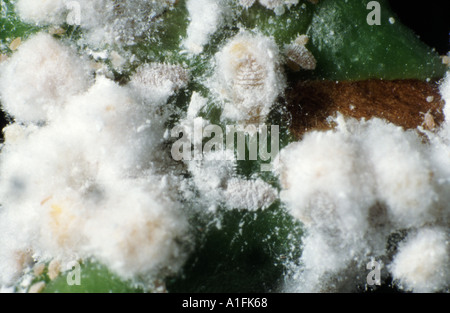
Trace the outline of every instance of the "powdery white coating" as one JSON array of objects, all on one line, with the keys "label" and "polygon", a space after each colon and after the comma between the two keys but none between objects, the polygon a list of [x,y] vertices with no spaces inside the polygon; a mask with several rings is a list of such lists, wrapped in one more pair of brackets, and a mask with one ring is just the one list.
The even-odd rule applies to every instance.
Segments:
[{"label": "powdery white coating", "polygon": [[[366,241],[359,240],[351,241],[344,240],[339,236],[335,236],[314,230],[308,232],[307,236],[303,238],[301,266],[293,269],[294,275],[286,282],[285,291],[290,292],[350,292],[354,291],[355,285],[365,285],[365,276],[360,274],[367,272],[365,265],[372,258],[374,250],[366,246]],[[379,238],[375,237],[370,239],[370,244],[382,242]]]},{"label": "powdery white coating", "polygon": [[[368,121],[344,120],[340,116],[337,129],[332,131],[307,133],[302,141],[293,143],[282,150],[275,164],[283,189],[279,195],[292,214],[306,225],[307,235],[303,239],[302,266],[295,270],[296,274],[286,287],[288,291],[312,292],[323,291],[353,291],[356,285],[364,286],[366,282],[363,273],[368,273],[364,266],[374,257],[378,261],[391,262],[386,250],[386,244],[390,234],[406,229],[413,231],[432,225],[445,228],[449,226],[449,220],[450,160],[449,147],[439,135],[430,134],[431,143],[424,143],[416,132],[407,131],[378,119]],[[446,287],[438,277],[429,275],[428,286],[433,286],[435,291]],[[417,252],[422,248],[417,246]]]},{"label": "powdery white coating", "polygon": [[44,24],[60,24],[64,22],[66,17],[65,15],[66,3],[68,1],[62,0],[18,0],[15,7],[18,14],[24,21],[29,23]]},{"label": "powdery white coating", "polygon": [[222,117],[237,121],[260,122],[264,121],[272,106],[277,97],[283,92],[286,86],[284,76],[281,70],[278,48],[273,39],[259,35],[253,35],[246,32],[242,32],[229,41],[216,56],[217,66],[215,88],[220,95],[225,98],[225,103]]},{"label": "powdery white coating", "polygon": [[92,218],[86,222],[86,237],[91,238],[86,248],[101,261],[118,274],[125,278],[132,278],[137,274],[157,274],[160,270],[171,272],[178,270],[185,260],[185,252],[174,239],[184,237],[187,225],[183,218],[177,213],[177,204],[164,194],[164,183],[162,188],[156,186],[155,182],[148,179],[142,181],[136,180],[127,181],[123,180],[115,186],[103,208],[99,208]]},{"label": "powdery white coating", "polygon": [[450,106],[450,74],[447,73],[440,87],[441,98],[446,102],[444,108],[445,122],[441,125],[438,135],[428,134],[428,138],[430,141],[430,149],[429,153],[434,170],[433,172],[436,183],[437,181],[436,188],[439,192],[438,208],[444,216],[443,219],[448,225],[450,222],[450,210],[445,209],[450,201],[450,193],[447,192],[450,184]]},{"label": "powdery white coating", "polygon": [[239,4],[245,8],[248,8],[252,6],[256,1],[257,0],[239,0]]},{"label": "powdery white coating", "polygon": [[298,4],[299,1],[297,0],[259,0],[260,4],[264,6],[269,9],[275,9],[278,7],[286,5],[286,6],[291,7],[289,6]]},{"label": "powdery white coating", "polygon": [[[193,92],[190,100],[186,114],[187,116],[179,121],[178,126],[182,129],[184,134],[188,135],[191,141],[194,141],[194,128],[196,123],[202,126],[202,131],[206,125],[207,127],[208,121],[203,119],[203,118],[198,116],[200,111],[207,103],[208,99],[201,96],[201,94],[197,92]],[[215,159],[220,160],[219,154],[215,156],[210,156]]]},{"label": "powdery white coating", "polygon": [[342,231],[343,235],[360,231],[366,228],[368,208],[374,204],[375,198],[371,189],[368,185],[372,185],[370,176],[366,169],[362,160],[358,160],[354,156],[357,150],[357,144],[344,133],[321,133],[317,132],[305,137],[303,141],[291,144],[281,152],[283,167],[280,178],[283,186],[287,190],[281,192],[281,198],[292,208],[291,213],[307,225],[317,225],[317,227],[330,227],[330,221],[339,225],[338,231]]},{"label": "powdery white coating", "polygon": [[197,117],[201,109],[206,106],[207,102],[207,99],[203,97],[197,92],[194,91],[192,94],[190,103],[189,104],[186,115],[186,119],[188,120],[192,120]]},{"label": "powdery white coating", "polygon": [[188,166],[189,171],[192,175],[193,180],[196,187],[201,193],[202,197],[209,206],[211,210],[215,210],[223,199],[223,191],[226,186],[228,180],[232,178],[235,171],[236,163],[232,158],[232,152],[225,150],[224,152],[220,151],[207,153],[203,154],[202,160],[198,160],[186,161]]},{"label": "powdery white coating", "polygon": [[[259,178],[249,180],[237,177],[236,172],[236,162],[233,151],[226,149],[223,151],[203,151],[202,155],[198,156],[194,155],[194,159],[189,161],[185,161],[192,178],[195,187],[200,193],[200,206],[207,204],[209,211],[215,211],[219,205],[223,205],[226,209],[256,210],[260,208],[264,209],[270,206],[277,197],[277,191],[271,186]],[[202,97],[199,93],[195,92],[192,95],[185,119],[181,120],[179,124],[182,128],[184,133],[194,141],[195,124],[201,125],[203,129],[210,123],[197,115],[206,104],[208,99]]]},{"label": "powdery white coating", "polygon": [[[110,31],[111,36],[118,36],[120,37],[113,40],[119,39],[122,43],[129,44],[134,44],[135,38],[145,36],[152,33],[152,28],[163,13],[173,7],[178,0],[149,0],[145,1],[139,0],[117,0],[112,3],[109,1],[103,2],[103,5],[109,6],[113,6],[113,14],[109,17]],[[86,1],[93,1],[91,0],[83,0]]]},{"label": "powdery white coating", "polygon": [[432,228],[423,228],[416,233],[410,235],[406,240],[399,245],[399,249],[390,267],[393,277],[400,287],[406,290],[422,293],[425,292],[436,292],[441,291],[450,286],[450,249],[448,229]]},{"label": "powdery white coating", "polygon": [[244,209],[251,210],[264,209],[271,205],[277,199],[277,193],[274,188],[259,178],[254,180],[248,180],[237,178],[228,179],[226,189],[224,193],[224,199],[227,207],[231,209]]},{"label": "powdery white coating", "polygon": [[277,193],[275,189],[265,182],[258,178],[249,180],[237,177],[235,171],[236,166],[235,161],[230,161],[225,159],[232,157],[232,152],[226,151],[224,152],[211,152],[204,155],[202,160],[197,160],[187,161],[189,171],[192,175],[195,186],[201,193],[201,200],[209,205],[209,210],[214,211],[221,204],[228,209],[253,210],[264,209],[270,206],[277,197]]},{"label": "powdery white coating", "polygon": [[[101,153],[100,157],[114,162],[119,168],[132,173],[142,171],[150,166],[150,160],[155,160],[159,154],[164,153],[155,148],[162,140],[165,129],[164,127],[165,117],[156,112],[157,108],[156,104],[142,102],[129,88],[120,87],[108,79],[100,77],[93,86],[84,94],[74,97],[68,101],[67,108],[55,123],[55,127],[61,127],[60,132],[64,132],[69,137],[73,133],[78,133],[85,136],[85,142],[94,145],[99,142],[106,148],[102,149],[88,150],[94,153]],[[68,123],[64,121],[76,119],[77,123]],[[117,146],[117,142],[122,143]]]},{"label": "powdery white coating", "polygon": [[130,86],[133,88],[146,99],[157,104],[165,104],[169,96],[173,95],[177,91],[182,88],[186,87],[189,80],[189,75],[186,69],[178,65],[167,64],[163,63],[150,63],[139,66],[133,75],[130,82]]},{"label": "powdery white coating", "polygon": [[187,29],[187,37],[182,44],[191,52],[197,54],[203,52],[203,46],[208,43],[210,37],[225,21],[225,15],[227,10],[228,12],[226,1],[222,0],[188,0],[186,4],[189,14],[190,22]]},{"label": "powdery white coating", "polygon": [[70,49],[64,46],[48,34],[40,33],[25,41],[19,48],[17,52],[1,65],[0,82],[0,94],[3,108],[18,121],[33,121],[46,120],[50,111],[63,106],[67,98],[87,89],[91,83],[92,79],[88,71],[88,64]]},{"label": "powdery white coating", "polygon": [[428,222],[433,223],[437,217],[435,212],[436,202],[439,197],[434,184],[434,172],[430,164],[426,149],[417,134],[413,132],[405,132],[399,127],[388,125],[380,120],[373,122],[373,126],[365,136],[364,141],[366,146],[369,166],[373,169],[373,174],[376,178],[376,183],[379,201],[386,204],[391,220],[400,227],[418,227]]},{"label": "powdery white coating", "polygon": [[[274,10],[277,15],[280,15],[284,13],[284,6],[287,6],[289,9],[292,5],[296,5],[300,2],[297,0],[259,0],[259,3],[265,7],[269,9],[270,9]],[[255,0],[239,0],[239,4],[245,8],[249,8],[250,7],[257,1]]]},{"label": "powdery white coating", "polygon": [[60,24],[65,23],[78,25],[86,31],[86,39],[90,44],[101,46],[105,44],[120,43],[133,44],[136,37],[145,36],[156,22],[158,16],[175,4],[175,0],[153,0],[149,1],[135,0],[120,0],[116,1],[102,0],[79,0],[73,1],[67,0],[18,0],[16,7],[19,15],[25,21],[42,25]]},{"label": "powdery white coating", "polygon": [[186,223],[184,216],[180,215],[178,203],[167,193],[172,188],[165,178],[152,172],[154,159],[158,157],[158,145],[164,133],[163,122],[154,111],[154,106],[144,104],[136,98],[129,88],[122,87],[105,78],[98,77],[96,83],[86,92],[68,99],[65,106],[51,114],[45,126],[12,124],[6,128],[6,141],[1,154],[0,173],[0,200],[3,209],[0,214],[0,284],[11,284],[25,265],[18,256],[29,250],[39,260],[50,260],[54,258],[65,261],[93,256],[125,279],[169,272],[177,270],[184,260],[184,251],[175,239],[186,235]]}]

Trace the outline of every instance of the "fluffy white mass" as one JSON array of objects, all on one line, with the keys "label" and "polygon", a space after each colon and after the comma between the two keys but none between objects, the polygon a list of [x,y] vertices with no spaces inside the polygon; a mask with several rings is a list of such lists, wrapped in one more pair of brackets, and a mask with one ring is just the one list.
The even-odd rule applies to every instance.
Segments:
[{"label": "fluffy white mass", "polygon": [[260,4],[270,9],[275,9],[284,5],[289,6],[298,4],[299,1],[297,0],[259,0]]},{"label": "fluffy white mass", "polygon": [[[236,162],[233,151],[228,149],[213,151],[203,151],[202,155],[196,157],[192,160],[185,160],[186,163],[196,189],[200,192],[200,206],[206,206],[211,211],[215,211],[220,204],[228,209],[253,210],[264,209],[270,206],[277,198],[277,193],[274,187],[273,187],[259,178],[251,179],[245,179],[236,175]],[[186,118],[180,121],[179,125],[185,134],[195,142],[196,131],[202,133],[202,130],[194,129],[200,125],[203,129],[209,123],[198,116],[199,111],[206,105],[207,100],[194,91],[187,111]]]},{"label": "fluffy white mass", "polygon": [[176,0],[153,0],[149,1],[133,0],[120,0],[116,1],[102,0],[18,0],[16,6],[17,13],[26,22],[41,25],[59,25],[63,23],[80,26],[86,33],[86,38],[89,43],[98,46],[115,43],[128,44],[133,44],[135,38],[147,35],[155,24],[159,16],[174,4]]},{"label": "fluffy white mass", "polygon": [[186,87],[189,80],[189,75],[186,69],[178,65],[167,64],[163,63],[151,63],[142,65],[136,69],[136,71],[132,77],[130,82],[130,86],[145,99],[157,105],[161,105],[166,103],[169,96],[173,95],[177,91],[182,88]]},{"label": "fluffy white mass", "polygon": [[64,46],[47,34],[39,33],[21,45],[11,58],[1,64],[0,81],[0,93],[3,109],[11,115],[18,121],[42,121],[47,119],[49,113],[59,107],[63,106],[67,98],[87,89],[92,81],[87,63],[79,56],[70,49]]},{"label": "fluffy white mass", "polygon": [[191,52],[197,54],[203,52],[203,46],[209,42],[210,37],[218,28],[222,26],[226,18],[226,12],[229,11],[226,0],[188,0],[186,5],[189,13],[190,22],[187,31],[187,37],[182,44]]},{"label": "fluffy white mass", "polygon": [[[299,2],[299,0],[259,0],[260,4],[268,9],[274,10],[274,12],[278,15],[282,15],[285,11],[285,5],[288,9],[293,5],[297,5]],[[239,4],[245,8],[248,8],[252,6],[256,1],[257,0],[239,0]]]},{"label": "fluffy white mass", "polygon": [[225,202],[227,207],[232,209],[235,208],[239,209],[256,210],[260,208],[265,209],[276,200],[277,196],[276,190],[266,182],[259,178],[252,180],[247,180],[240,178],[233,178],[228,180],[224,195]]},{"label": "fluffy white mass", "polygon": [[[137,68],[128,85],[121,86],[97,73],[95,81],[86,60],[52,36],[40,33],[25,41],[8,59],[1,57],[0,74],[0,100],[3,108],[15,121],[3,130],[5,138],[0,157],[0,290],[10,290],[30,265],[52,261],[66,262],[92,257],[125,279],[146,278],[150,281],[178,270],[187,257],[185,244],[189,239],[189,225],[179,197],[190,194],[200,205],[213,211],[220,206],[227,209],[254,210],[268,208],[278,196],[276,189],[259,178],[246,179],[237,175],[234,155],[212,152],[203,155],[203,159],[180,162],[172,172],[173,160],[168,160],[166,121],[172,113],[166,106],[168,99],[188,83],[189,75],[182,66],[159,63],[144,64]],[[356,287],[367,287],[368,262],[375,260],[381,264],[381,279],[391,276],[395,284],[406,291],[423,292],[448,291],[450,282],[449,237],[450,213],[450,77],[448,73],[439,88],[446,104],[444,111],[446,120],[438,133],[406,131],[382,120],[361,121],[337,119],[338,127],[332,131],[307,133],[302,141],[292,143],[282,151],[275,167],[282,186],[281,199],[291,214],[305,225],[301,259],[285,289],[289,291],[354,291]],[[17,0],[15,8],[22,20],[39,26],[76,24],[84,34],[77,45],[92,47],[91,57],[110,60],[116,70],[128,62],[125,46],[153,38],[164,13],[175,5],[176,0],[76,0]],[[264,122],[276,100],[286,87],[279,49],[273,38],[242,31],[223,45],[212,61],[215,72],[207,85],[223,102],[222,118],[245,125]],[[188,0],[186,4],[190,21],[185,39],[179,43],[192,53],[201,53],[216,31],[228,23],[233,15],[229,0]],[[179,124],[189,132],[210,100],[194,92],[185,118]],[[304,68],[315,68],[315,58],[303,47],[288,46],[286,56]],[[259,0],[260,4],[280,15],[299,0]],[[240,0],[241,8],[253,5],[255,0]]]},{"label": "fluffy white mass", "polygon": [[[0,86],[3,106],[17,121],[4,128],[5,140],[0,159],[0,286],[11,285],[30,264],[55,260],[64,262],[93,257],[125,279],[147,277],[151,279],[177,271],[184,262],[187,250],[185,244],[189,237],[187,221],[177,197],[178,181],[168,169],[171,164],[163,147],[169,111],[164,106],[170,96],[188,83],[188,73],[181,66],[157,63],[147,64],[137,69],[128,85],[122,86],[100,75],[93,79],[90,75],[90,69],[79,55],[49,35],[39,34],[25,42],[13,56],[3,64]],[[276,190],[260,179],[248,180],[236,177],[234,161],[222,160],[219,165],[211,153],[200,163],[188,163],[194,185],[202,194],[201,199],[213,206],[223,205],[230,209],[255,209],[268,207],[276,198]],[[184,124],[190,126],[207,100],[194,92]]]},{"label": "fluffy white mass", "polygon": [[394,278],[401,287],[406,290],[423,293],[424,292],[438,292],[444,290],[450,286],[450,241],[448,229],[432,228],[423,228],[416,233],[410,235],[405,241],[401,243],[392,263],[390,269]]},{"label": "fluffy white mass", "polygon": [[197,160],[187,161],[189,170],[192,176],[196,187],[201,193],[201,200],[208,205],[210,211],[215,211],[218,206],[221,205],[228,209],[253,210],[264,209],[270,206],[277,198],[277,193],[275,189],[267,183],[258,178],[248,180],[244,178],[236,177],[235,170],[236,165],[235,162],[224,159],[224,155],[233,152],[212,152],[204,155],[203,160]]},{"label": "fluffy white mass", "polygon": [[65,20],[66,2],[69,1],[61,0],[18,0],[16,4],[16,10],[17,12],[23,20],[29,23],[44,24],[62,24]]},{"label": "fluffy white mass", "polygon": [[214,88],[220,96],[224,98],[225,103],[222,117],[240,122],[247,122],[258,123],[264,121],[277,97],[284,91],[286,85],[280,62],[281,61],[277,45],[272,38],[267,37],[260,35],[254,35],[246,32],[242,32],[231,39],[216,55],[217,71],[217,75]]},{"label": "fluffy white mass", "polygon": [[[322,132],[316,131],[306,134],[303,140],[291,144],[280,152],[277,168],[282,186],[281,200],[285,202],[292,215],[306,225],[307,235],[303,241],[302,266],[293,280],[288,285],[288,291],[352,291],[357,285],[364,286],[367,273],[365,266],[373,257],[385,264],[391,262],[387,248],[390,236],[404,230],[415,231],[432,224],[448,230],[450,208],[447,196],[450,190],[448,169],[444,173],[440,168],[450,168],[449,152],[438,158],[437,148],[442,153],[444,145],[441,141],[435,141],[432,150],[415,131],[408,131],[379,119],[373,119],[367,122],[338,118],[337,130]],[[392,276],[413,290],[442,290],[449,278],[449,273],[435,268],[430,269],[431,273],[417,274],[417,279],[411,276],[409,281],[405,276],[408,269],[401,266],[393,266]],[[410,248],[404,248],[395,262],[403,264],[407,262],[403,255],[426,253],[437,254],[430,264],[444,265],[446,261],[443,252],[446,248],[443,240],[425,249],[425,245],[410,243]],[[432,237],[424,235],[423,243]],[[419,260],[413,260],[412,264],[418,264]]]},{"label": "fluffy white mass", "polygon": [[[94,257],[124,278],[133,278],[137,275],[155,277],[161,273],[176,271],[184,260],[185,251],[177,238],[186,238],[187,223],[178,203],[171,193],[173,189],[168,177],[156,173],[163,154],[159,146],[163,140],[165,115],[157,111],[157,105],[140,96],[133,87],[123,87],[99,75],[92,86],[87,89],[89,80],[77,56],[48,35],[38,35],[24,44],[6,65],[7,71],[2,72],[2,102],[18,122],[5,127],[5,143],[2,149],[0,167],[0,284],[10,285],[28,263],[24,261],[33,256],[34,260],[44,262],[53,259],[68,261]],[[10,68],[28,60],[43,61],[45,68],[34,67],[14,77]],[[11,100],[8,93],[12,87],[9,80],[22,87],[23,94]],[[33,79],[39,78],[36,73],[40,73],[46,81],[40,88],[34,88]],[[44,124],[32,123],[44,119]],[[48,110],[45,104],[53,106]]]}]

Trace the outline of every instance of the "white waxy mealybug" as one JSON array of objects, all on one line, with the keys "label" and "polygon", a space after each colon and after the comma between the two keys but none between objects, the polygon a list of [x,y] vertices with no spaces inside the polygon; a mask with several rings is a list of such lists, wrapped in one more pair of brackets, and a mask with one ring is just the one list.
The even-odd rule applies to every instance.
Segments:
[{"label": "white waxy mealybug", "polygon": [[234,82],[235,88],[242,89],[250,89],[259,88],[263,87],[265,78],[266,78],[266,73],[262,66],[252,57],[248,57],[245,61],[242,62],[238,68]]},{"label": "white waxy mealybug", "polygon": [[138,83],[145,86],[152,87],[160,87],[168,81],[173,84],[173,89],[177,90],[186,86],[189,80],[189,76],[187,71],[182,66],[163,63],[150,63],[142,66],[138,68],[133,76],[133,80]]},{"label": "white waxy mealybug", "polygon": [[255,93],[261,92],[264,88],[266,78],[267,74],[263,67],[252,57],[248,57],[238,67],[233,86],[235,105],[241,110],[248,111],[249,117],[249,121],[259,121],[261,112],[261,105],[258,100],[256,102],[251,110],[247,107],[255,97]]},{"label": "white waxy mealybug", "polygon": [[245,122],[259,122],[264,121],[270,111],[272,105],[280,93],[284,90],[285,84],[280,62],[278,47],[272,38],[243,32],[231,39],[216,56],[217,64],[217,76],[218,90],[223,91],[226,100],[222,114],[224,118]]},{"label": "white waxy mealybug", "polygon": [[295,41],[285,47],[285,54],[288,60],[288,65],[292,70],[297,71],[301,69],[310,70],[314,70],[316,66],[316,60],[312,53],[308,50],[305,46],[309,40],[308,36],[302,35],[297,37]]}]

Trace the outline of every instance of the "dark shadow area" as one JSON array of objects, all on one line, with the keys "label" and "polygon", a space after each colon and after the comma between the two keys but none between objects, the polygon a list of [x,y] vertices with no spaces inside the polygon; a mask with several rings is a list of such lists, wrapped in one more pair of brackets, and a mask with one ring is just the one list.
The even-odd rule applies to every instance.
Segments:
[{"label": "dark shadow area", "polygon": [[[1,130],[12,121],[11,120],[8,116],[7,118],[6,114],[3,111],[2,109],[0,112],[0,128]],[[2,143],[4,142],[4,138],[3,131],[0,131],[0,143]],[[1,106],[1,102],[0,104]]]},{"label": "dark shadow area", "polygon": [[450,50],[450,40],[449,36],[450,30],[450,22],[448,8],[448,1],[430,1],[418,3],[394,0],[388,0],[392,9],[398,16],[401,22],[415,32],[423,42],[435,49],[439,54],[444,55]]}]

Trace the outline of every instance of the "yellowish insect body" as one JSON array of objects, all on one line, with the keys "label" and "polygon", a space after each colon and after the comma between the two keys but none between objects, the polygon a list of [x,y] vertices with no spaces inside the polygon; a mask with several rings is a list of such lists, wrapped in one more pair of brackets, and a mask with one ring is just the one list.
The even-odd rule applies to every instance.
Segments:
[{"label": "yellowish insect body", "polygon": [[260,122],[264,121],[273,103],[277,97],[284,89],[284,79],[281,69],[278,48],[271,38],[258,35],[252,35],[248,33],[241,33],[232,39],[216,56],[218,65],[217,78],[217,90],[224,90],[225,99],[225,105],[223,115],[226,118],[239,121],[252,122]]}]

